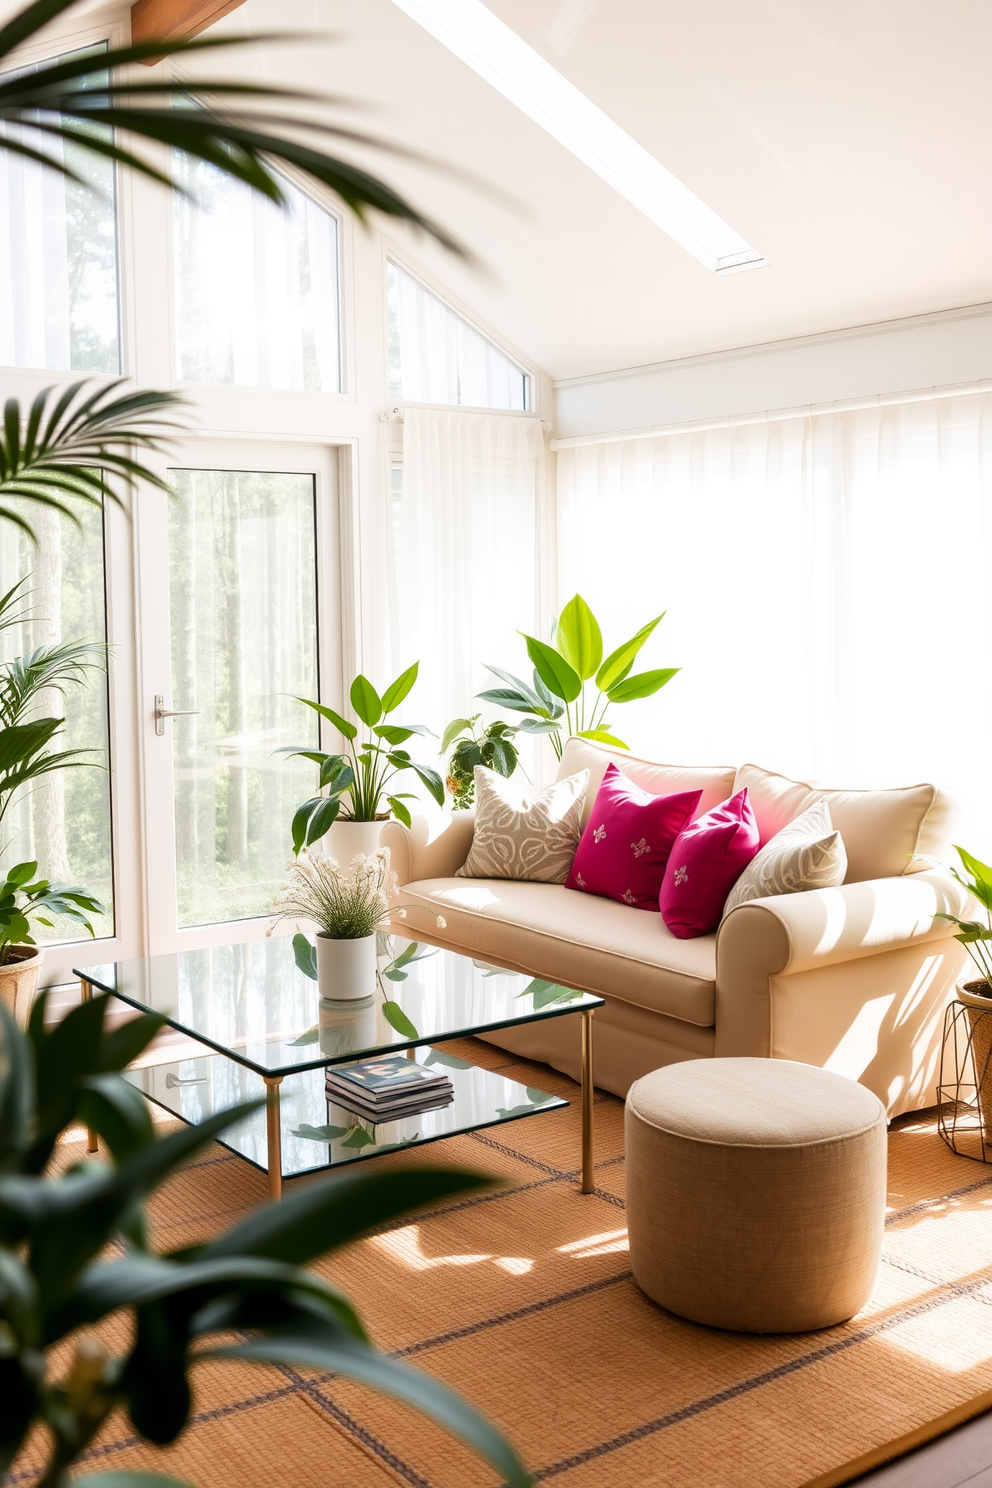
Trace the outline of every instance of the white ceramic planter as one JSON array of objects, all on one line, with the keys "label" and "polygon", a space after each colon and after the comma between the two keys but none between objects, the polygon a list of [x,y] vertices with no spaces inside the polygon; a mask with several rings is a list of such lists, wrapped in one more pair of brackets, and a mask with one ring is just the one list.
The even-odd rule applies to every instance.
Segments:
[{"label": "white ceramic planter", "polygon": [[354,939],[336,939],[319,932],[315,938],[318,988],[321,998],[337,1003],[367,998],[374,993],[376,982],[376,934]]},{"label": "white ceramic planter", "polygon": [[370,855],[378,850],[384,821],[369,822],[335,821],[322,840],[325,854],[334,859],[343,867],[348,867],[356,855]]},{"label": "white ceramic planter", "polygon": [[11,953],[13,958],[0,968],[0,997],[19,1025],[26,1027],[37,988],[39,975],[44,953],[41,947],[14,947]]}]

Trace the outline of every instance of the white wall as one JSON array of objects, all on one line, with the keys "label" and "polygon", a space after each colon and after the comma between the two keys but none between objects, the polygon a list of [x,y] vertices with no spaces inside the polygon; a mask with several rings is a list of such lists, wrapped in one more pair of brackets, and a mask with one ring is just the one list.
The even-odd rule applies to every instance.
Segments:
[{"label": "white wall", "polygon": [[559,438],[637,430],[703,420],[992,379],[992,303],[938,313],[556,382],[555,436]]}]

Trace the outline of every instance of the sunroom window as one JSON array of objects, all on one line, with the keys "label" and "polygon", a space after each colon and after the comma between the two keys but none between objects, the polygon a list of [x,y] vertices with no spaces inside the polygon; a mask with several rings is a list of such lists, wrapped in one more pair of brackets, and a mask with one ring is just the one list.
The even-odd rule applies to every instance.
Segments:
[{"label": "sunroom window", "polygon": [[405,270],[391,260],[387,266],[387,293],[390,397],[403,401],[527,412],[531,405],[529,375],[502,350]]},{"label": "sunroom window", "polygon": [[280,181],[289,203],[285,211],[205,162],[174,152],[174,232],[179,376],[187,382],[232,384],[311,392],[338,392],[341,388],[339,308],[339,233],[337,219],[285,179]]},{"label": "sunroom window", "polygon": [[[86,153],[79,145],[47,135],[41,148],[68,168],[79,179],[70,179],[10,150],[0,150],[0,365],[113,374],[120,370],[118,263],[114,163]],[[39,135],[18,125],[0,123],[0,140],[22,139],[38,149]],[[106,73],[94,73],[89,86],[99,88],[106,80]],[[109,134],[101,125],[87,125],[88,132]]]}]

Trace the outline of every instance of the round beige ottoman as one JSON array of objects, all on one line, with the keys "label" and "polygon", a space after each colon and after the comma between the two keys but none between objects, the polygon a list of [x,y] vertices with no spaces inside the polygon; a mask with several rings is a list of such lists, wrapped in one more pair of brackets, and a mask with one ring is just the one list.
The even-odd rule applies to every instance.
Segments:
[{"label": "round beige ottoman", "polygon": [[837,1324],[855,1315],[873,1295],[880,1261],[886,1191],[886,1114],[878,1097],[850,1079],[812,1066],[773,1059],[733,1058],[685,1061],[662,1068],[633,1083],[626,1101],[627,1217],[634,1280],[650,1297],[675,1314],[712,1326],[757,1333],[805,1331]]}]

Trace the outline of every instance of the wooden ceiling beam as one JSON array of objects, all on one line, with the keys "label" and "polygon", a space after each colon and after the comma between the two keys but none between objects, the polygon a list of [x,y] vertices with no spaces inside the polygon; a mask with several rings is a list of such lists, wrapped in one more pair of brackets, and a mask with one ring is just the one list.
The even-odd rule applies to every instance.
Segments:
[{"label": "wooden ceiling beam", "polygon": [[244,0],[137,0],[131,7],[131,41],[138,44],[154,39],[170,39],[195,36],[244,3]]}]

